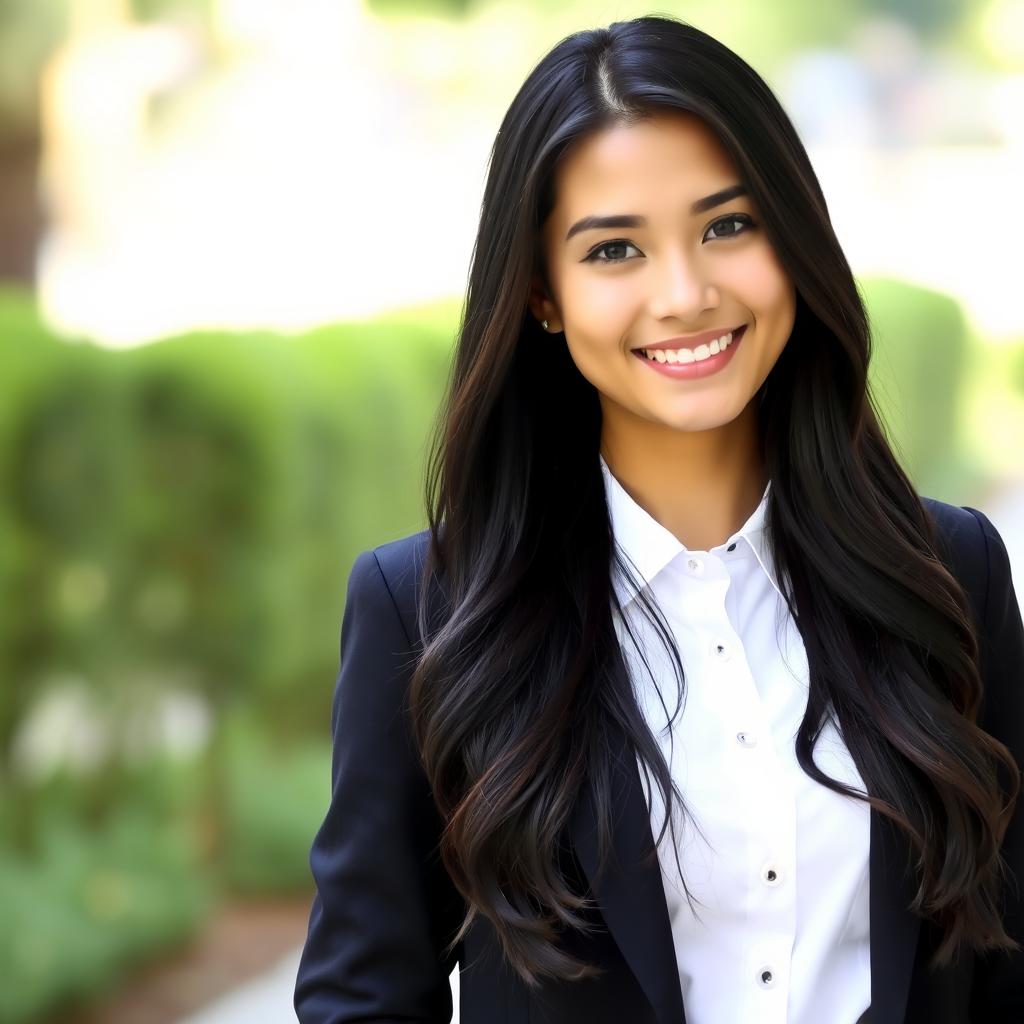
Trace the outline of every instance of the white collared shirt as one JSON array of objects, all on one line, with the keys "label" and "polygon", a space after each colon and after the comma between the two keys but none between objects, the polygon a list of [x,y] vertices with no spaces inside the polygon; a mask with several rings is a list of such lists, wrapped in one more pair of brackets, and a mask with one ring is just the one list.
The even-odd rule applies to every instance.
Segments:
[{"label": "white collared shirt", "polygon": [[[658,850],[688,1024],[853,1024],[870,1004],[869,913],[870,806],[826,788],[806,775],[796,760],[794,739],[806,706],[809,676],[803,643],[779,589],[764,524],[770,481],[758,507],[734,535],[709,551],[690,550],[631,498],[600,457],[614,538],[662,609],[679,649],[685,675],[682,705],[670,729],[667,723],[677,705],[677,677],[629,582],[616,574],[613,585],[633,632],[641,639],[662,696],[661,701],[617,614],[614,618],[620,643],[642,709],[663,751],[690,814],[675,813],[677,850],[667,829]],[[814,746],[814,760],[826,775],[864,793],[864,783],[831,719]],[[665,817],[660,790],[640,772],[655,839]],[[692,913],[677,873],[676,852],[701,920]]]}]

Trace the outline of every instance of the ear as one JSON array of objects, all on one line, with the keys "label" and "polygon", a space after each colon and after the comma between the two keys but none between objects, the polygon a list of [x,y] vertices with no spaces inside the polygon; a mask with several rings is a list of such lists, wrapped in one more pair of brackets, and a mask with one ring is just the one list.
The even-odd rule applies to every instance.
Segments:
[{"label": "ear", "polygon": [[539,323],[548,320],[548,330],[553,333],[561,330],[561,320],[557,306],[550,297],[540,274],[535,273],[531,281],[528,305],[530,312]]}]

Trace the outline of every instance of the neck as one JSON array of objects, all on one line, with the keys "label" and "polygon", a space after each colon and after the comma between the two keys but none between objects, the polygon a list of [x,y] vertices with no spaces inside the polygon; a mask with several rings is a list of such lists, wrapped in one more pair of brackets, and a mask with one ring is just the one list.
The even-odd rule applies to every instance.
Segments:
[{"label": "neck", "polygon": [[612,473],[631,497],[690,550],[707,551],[728,539],[746,521],[759,504],[768,483],[768,475],[759,451],[756,403],[752,403],[732,422],[709,430],[689,432],[670,430],[646,420],[605,417],[602,422],[601,453]]}]

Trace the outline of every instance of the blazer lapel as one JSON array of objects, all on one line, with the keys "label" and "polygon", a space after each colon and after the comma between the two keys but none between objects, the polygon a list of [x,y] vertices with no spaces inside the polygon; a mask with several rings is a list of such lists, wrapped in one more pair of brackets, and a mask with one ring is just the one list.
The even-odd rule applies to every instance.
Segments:
[{"label": "blazer lapel", "polygon": [[872,808],[870,814],[869,896],[871,993],[870,1024],[903,1024],[920,928],[920,918],[908,909],[917,890],[908,861],[909,844],[889,820]]},{"label": "blazer lapel", "polygon": [[[583,789],[570,823],[573,846],[610,933],[654,1009],[660,1024],[686,1024],[671,927],[659,863],[641,864],[643,855],[654,849],[653,834],[635,755],[626,745],[624,732],[616,727],[613,757],[620,788],[612,797],[618,813],[612,835],[612,855],[601,877],[597,872],[596,811],[588,789]],[[921,920],[908,909],[916,889],[908,859],[908,846],[889,821],[872,808],[870,814],[869,894],[870,932],[871,1006],[865,1019],[874,1024],[903,1024]]]},{"label": "blazer lapel", "polygon": [[[640,857],[654,848],[653,835],[635,756],[627,756],[622,731],[615,730],[620,743],[615,752],[615,763],[625,780],[615,806],[622,809],[613,831],[613,855],[602,876],[597,875],[596,812],[588,790],[583,790],[570,825],[575,850],[611,934],[663,1024],[686,1024],[670,922],[659,863],[643,865]],[[872,808],[870,815],[869,890],[871,994],[870,1024],[903,1024],[920,928],[920,919],[908,909],[917,889],[907,861],[907,844],[886,819]]]},{"label": "blazer lapel", "polygon": [[616,727],[613,756],[620,788],[613,796],[613,806],[617,812],[612,833],[612,853],[599,877],[595,808],[588,789],[583,789],[569,826],[576,854],[587,876],[593,894],[610,933],[654,1009],[660,1024],[686,1024],[669,915],[657,856],[648,864],[641,863],[641,858],[654,848],[653,833],[635,756],[625,744],[625,734]]}]

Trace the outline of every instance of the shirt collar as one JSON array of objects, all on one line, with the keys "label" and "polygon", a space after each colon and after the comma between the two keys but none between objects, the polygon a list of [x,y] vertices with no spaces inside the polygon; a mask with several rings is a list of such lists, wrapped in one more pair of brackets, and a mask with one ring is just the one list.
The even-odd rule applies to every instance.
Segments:
[{"label": "shirt collar", "polygon": [[[610,470],[603,456],[599,454],[613,536],[620,550],[633,565],[645,583],[650,583],[660,571],[681,553],[689,551],[685,545],[634,500]],[[770,478],[759,504],[740,528],[723,543],[723,548],[735,542],[746,541],[764,572],[780,594],[765,524],[771,484]],[[616,574],[615,586],[620,605],[624,608],[636,596],[637,590],[632,581]]]}]

